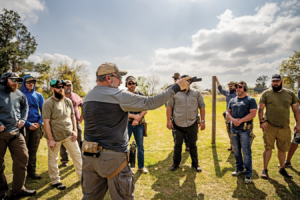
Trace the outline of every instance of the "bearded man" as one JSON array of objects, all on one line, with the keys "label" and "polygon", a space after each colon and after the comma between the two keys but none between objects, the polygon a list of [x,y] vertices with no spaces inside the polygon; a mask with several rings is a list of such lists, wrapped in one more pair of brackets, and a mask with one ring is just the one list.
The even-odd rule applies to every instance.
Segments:
[{"label": "bearded man", "polygon": [[[82,141],[82,130],[81,125],[80,125],[83,119],[83,117],[80,113],[79,107],[82,107],[82,104],[83,102],[79,95],[73,92],[73,86],[71,81],[69,80],[65,80],[66,86],[64,86],[64,88],[65,96],[71,100],[72,102],[73,107],[75,115],[76,120],[77,132],[77,140],[79,147]],[[68,166],[69,156],[67,151],[63,144],[61,146],[60,153],[62,165],[64,166]]]},{"label": "bearded man", "polygon": [[[274,149],[274,145],[275,141],[278,149],[278,158],[280,163],[279,172],[283,177],[293,178],[285,169],[285,162],[286,152],[289,150],[291,142],[291,131],[289,126],[290,122],[290,106],[292,108],[296,122],[295,131],[300,131],[300,118],[298,104],[298,99],[293,91],[283,88],[282,87],[282,77],[278,74],[272,75],[272,88],[267,90],[262,93],[259,103],[259,110],[258,115],[260,122],[260,127],[263,131],[263,135],[264,143],[265,148],[263,153],[264,169],[262,170],[261,177],[264,178],[269,178],[268,171],[267,167],[272,155],[272,149]],[[265,114],[262,112],[266,106]]]},{"label": "bearded man", "polygon": [[61,144],[65,146],[69,153],[72,159],[79,181],[81,180],[82,168],[82,160],[80,151],[78,143],[76,142],[77,138],[77,131],[76,120],[74,112],[73,105],[70,99],[65,98],[64,91],[64,86],[67,84],[62,80],[57,80],[53,79],[50,84],[53,95],[46,101],[43,106],[43,111],[42,115],[46,134],[46,138],[48,143],[48,170],[49,176],[52,182],[52,186],[58,189],[62,190],[67,187],[61,183],[59,174],[58,161],[58,156]]},{"label": "bearded man", "polygon": [[[228,103],[229,103],[231,99],[235,98],[237,96],[235,86],[236,83],[233,81],[232,81],[228,83],[229,91],[224,90],[220,84],[218,78],[216,77],[217,84],[219,92],[225,96],[226,96],[226,110],[228,109]],[[230,131],[231,127],[231,122],[228,118],[228,116],[227,111],[223,112],[223,114],[225,121],[225,122],[229,139],[230,139],[230,148],[229,146],[228,151],[234,152],[234,151],[232,143],[231,135]]]},{"label": "bearded man", "polygon": [[6,73],[1,76],[0,83],[1,83],[0,88],[0,199],[8,199],[8,186],[6,178],[4,174],[5,165],[4,164],[4,157],[8,146],[13,162],[13,177],[12,192],[11,197],[16,198],[35,195],[37,191],[33,190],[28,190],[24,188],[26,171],[28,160],[28,151],[26,145],[25,140],[22,134],[20,134],[20,130],[24,125],[27,119],[28,113],[28,105],[26,97],[21,91],[17,90],[18,83],[24,80],[15,73]]}]

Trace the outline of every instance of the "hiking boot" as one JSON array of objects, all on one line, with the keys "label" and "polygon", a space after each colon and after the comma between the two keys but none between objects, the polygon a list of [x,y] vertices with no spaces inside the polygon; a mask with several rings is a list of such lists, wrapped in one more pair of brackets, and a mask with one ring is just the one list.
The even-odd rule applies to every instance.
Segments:
[{"label": "hiking boot", "polygon": [[62,162],[62,166],[65,167],[67,167],[68,166],[68,162]]},{"label": "hiking boot", "polygon": [[[285,168],[289,168],[292,167],[291,162],[285,161],[285,165],[284,166]],[[278,164],[279,169],[280,168],[280,164]]]},{"label": "hiking boot", "polygon": [[36,173],[29,173],[27,176],[32,179],[38,180],[36,179],[41,179],[41,176]]},{"label": "hiking boot", "polygon": [[202,170],[200,166],[199,165],[195,166],[192,165],[192,168],[195,169],[196,172],[201,172]]},{"label": "hiking boot", "polygon": [[10,198],[13,199],[24,197],[28,196],[32,196],[36,194],[36,191],[34,190],[28,190],[26,189],[21,192],[17,194],[12,193]]},{"label": "hiking boot", "polygon": [[247,184],[251,183],[251,177],[245,177],[245,184]]},{"label": "hiking boot", "polygon": [[283,176],[289,178],[293,178],[293,176],[288,173],[285,169],[286,168],[281,168],[280,170],[279,168],[279,173]]},{"label": "hiking boot", "polygon": [[172,164],[172,165],[169,169],[169,170],[174,171],[179,168],[179,165]]},{"label": "hiking boot", "polygon": [[261,178],[267,179],[268,177],[269,179],[268,170],[267,169],[263,169],[261,175],[260,174]]},{"label": "hiking boot", "polygon": [[149,172],[148,171],[144,166],[143,168],[139,168],[138,171],[140,171],[140,172],[145,174]]},{"label": "hiking boot", "polygon": [[244,172],[240,171],[237,171],[237,170],[233,172],[232,171],[232,176],[236,176],[236,177],[242,174]]},{"label": "hiking boot", "polygon": [[55,187],[57,189],[62,190],[66,189],[66,186],[64,185],[60,182],[58,183],[53,185],[52,183],[52,187]]}]

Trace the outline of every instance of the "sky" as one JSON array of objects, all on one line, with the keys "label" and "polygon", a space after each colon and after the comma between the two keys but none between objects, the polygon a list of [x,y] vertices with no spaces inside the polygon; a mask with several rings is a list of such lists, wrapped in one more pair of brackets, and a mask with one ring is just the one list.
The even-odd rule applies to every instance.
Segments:
[{"label": "sky", "polygon": [[157,88],[166,83],[173,83],[172,76],[175,72],[199,77],[204,80],[198,84],[202,89],[211,88],[212,84],[212,76],[217,76],[221,84],[225,85],[229,82],[243,80],[253,87],[257,78],[262,75],[271,76],[278,72],[277,68],[281,61],[294,54],[294,50],[300,50],[300,1],[296,0],[279,1],[251,0],[151,0],[84,0],[0,0],[0,12],[5,8],[19,13],[31,33],[35,37],[38,44],[36,52],[29,57],[29,61],[40,62],[43,58],[58,61],[77,59],[79,63],[85,64],[89,74],[89,83],[85,87],[86,89],[95,87],[95,73],[98,67],[105,62],[116,63],[119,68],[128,71],[128,75],[146,77],[154,74],[160,76],[160,83]]}]

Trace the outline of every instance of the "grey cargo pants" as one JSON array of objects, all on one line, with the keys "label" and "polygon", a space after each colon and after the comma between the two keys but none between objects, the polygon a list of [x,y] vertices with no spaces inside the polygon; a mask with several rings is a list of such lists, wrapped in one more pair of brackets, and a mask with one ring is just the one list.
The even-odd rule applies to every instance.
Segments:
[{"label": "grey cargo pants", "polygon": [[104,199],[107,190],[109,189],[110,195],[112,200],[122,200],[120,199],[133,200],[134,198],[134,188],[135,190],[133,174],[131,169],[128,165],[120,172],[113,178],[107,181],[107,177],[124,162],[127,158],[125,153],[117,152],[104,152],[106,151],[100,153],[100,156],[97,158],[91,156],[87,156],[83,155],[82,176],[82,186],[83,196],[82,200],[99,200]]}]

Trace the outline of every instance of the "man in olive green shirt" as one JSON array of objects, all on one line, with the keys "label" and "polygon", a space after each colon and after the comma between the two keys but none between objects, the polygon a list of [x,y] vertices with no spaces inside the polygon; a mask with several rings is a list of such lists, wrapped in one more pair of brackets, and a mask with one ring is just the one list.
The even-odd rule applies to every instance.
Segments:
[{"label": "man in olive green shirt", "polygon": [[[297,123],[294,129],[300,131],[300,118],[298,104],[298,99],[294,93],[290,90],[282,88],[282,79],[280,75],[276,74],[272,76],[272,88],[268,89],[262,93],[259,103],[259,110],[258,115],[260,122],[260,126],[263,131],[263,136],[265,149],[263,153],[264,167],[262,171],[261,178],[269,178],[267,167],[271,157],[274,147],[275,139],[278,150],[278,157],[280,165],[279,173],[283,176],[291,178],[292,176],[285,171],[284,165],[286,153],[289,149],[291,141],[291,131],[289,126],[290,120],[290,108],[291,106]],[[263,111],[266,106],[266,111],[263,115]]]},{"label": "man in olive green shirt", "polygon": [[58,189],[62,190],[67,187],[61,183],[59,174],[58,163],[58,159],[61,143],[65,146],[69,153],[73,161],[75,170],[78,176],[79,180],[81,180],[82,168],[82,160],[80,151],[77,141],[77,130],[76,121],[74,113],[73,105],[70,99],[64,97],[64,88],[65,82],[62,80],[57,80],[53,79],[50,84],[53,92],[53,96],[51,97],[44,103],[42,113],[43,120],[46,134],[46,138],[48,142],[48,170],[49,176],[52,182],[52,186]]}]

